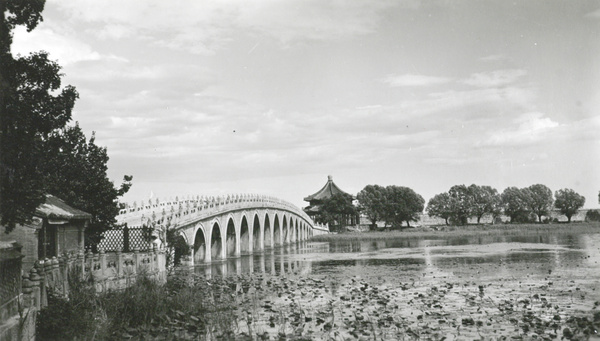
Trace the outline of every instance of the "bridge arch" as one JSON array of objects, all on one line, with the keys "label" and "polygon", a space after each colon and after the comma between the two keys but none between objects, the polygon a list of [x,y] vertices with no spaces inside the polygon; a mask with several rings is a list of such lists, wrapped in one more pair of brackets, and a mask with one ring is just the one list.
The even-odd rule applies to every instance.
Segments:
[{"label": "bridge arch", "polygon": [[239,226],[240,226],[240,236],[239,240],[240,248],[240,254],[248,254],[253,251],[252,242],[252,237],[248,222],[245,213],[243,213]]},{"label": "bridge arch", "polygon": [[288,220],[285,214],[282,217],[282,225],[283,223],[282,230],[282,243],[284,244],[288,244],[290,240],[289,239],[289,229],[287,221],[289,221]]},{"label": "bridge arch", "polygon": [[215,220],[212,224],[210,230],[210,259],[206,260],[221,260],[225,258],[225,248],[223,234],[219,222]]},{"label": "bridge arch", "polygon": [[239,255],[238,246],[238,241],[234,219],[232,215],[230,214],[227,219],[227,225],[225,235],[226,236],[225,241],[225,249],[224,251],[225,257],[230,258]]},{"label": "bridge arch", "polygon": [[259,216],[257,212],[255,212],[253,221],[252,226],[252,234],[253,246],[253,250],[262,250],[264,249],[263,244],[264,239],[263,238],[263,231],[261,227]]},{"label": "bridge arch", "polygon": [[194,263],[201,263],[207,260],[208,251],[207,234],[203,225],[201,224],[197,224],[194,235],[193,253],[192,255]]},{"label": "bridge arch", "polygon": [[299,224],[297,220],[295,226],[294,230],[295,242],[299,242],[300,241],[299,232]]},{"label": "bridge arch", "polygon": [[273,233],[273,246],[280,246],[282,243],[282,234],[281,227],[279,221],[279,217],[277,213],[274,214]]},{"label": "bridge arch", "polygon": [[269,216],[268,211],[265,215],[263,230],[263,239],[264,237],[263,247],[264,249],[273,247],[272,246],[272,233],[271,229]]}]

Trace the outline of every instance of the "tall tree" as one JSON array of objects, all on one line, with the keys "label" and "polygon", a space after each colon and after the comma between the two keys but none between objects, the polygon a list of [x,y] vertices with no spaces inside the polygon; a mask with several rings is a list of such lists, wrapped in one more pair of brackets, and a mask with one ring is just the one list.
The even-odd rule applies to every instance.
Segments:
[{"label": "tall tree", "polygon": [[468,223],[468,218],[471,214],[472,202],[472,198],[470,194],[469,189],[464,185],[456,185],[452,186],[448,192],[450,199],[450,209],[451,215],[450,219],[453,224],[464,225]]},{"label": "tall tree", "polygon": [[386,193],[385,216],[386,222],[398,227],[402,225],[402,222],[406,222],[410,228],[410,221],[418,221],[420,213],[423,212],[425,201],[422,196],[418,194],[408,187],[396,186],[387,186],[385,192]]},{"label": "tall tree", "polygon": [[338,193],[333,195],[329,198],[324,200],[321,205],[317,216],[317,220],[323,223],[327,223],[333,230],[338,231],[344,226],[352,215],[356,215],[356,208],[352,203],[352,198],[350,195],[343,193]]},{"label": "tall tree", "polygon": [[61,89],[60,65],[48,59],[48,54],[42,52],[23,57],[14,58],[11,53],[12,33],[17,25],[24,25],[28,31],[33,30],[42,19],[41,13],[44,7],[45,1],[41,0],[24,1],[8,0],[0,0],[0,159],[0,223],[6,227],[6,232],[11,231],[15,225],[29,222],[38,206],[45,200],[44,177],[40,168],[40,161],[43,155],[43,143],[51,132],[64,126],[71,118],[72,109],[78,95],[74,87],[68,86]]},{"label": "tall tree", "polygon": [[449,218],[451,217],[450,204],[450,198],[449,193],[445,192],[436,195],[430,199],[427,205],[427,212],[429,216],[435,217],[439,217],[445,220],[446,225],[449,225]]},{"label": "tall tree", "polygon": [[546,186],[542,184],[536,184],[528,187],[525,191],[527,198],[528,205],[531,211],[538,216],[538,222],[542,223],[542,216],[548,216],[553,204],[553,194],[551,190]]},{"label": "tall tree", "polygon": [[479,224],[482,217],[486,214],[492,214],[498,193],[497,190],[489,186],[480,186],[473,184],[468,187],[470,199],[471,207],[471,215],[477,217],[477,224]]},{"label": "tall tree", "polygon": [[512,223],[526,221],[529,214],[528,196],[524,191],[516,187],[507,187],[503,192],[501,196],[505,214],[510,217],[510,222]]},{"label": "tall tree", "polygon": [[572,216],[576,214],[579,209],[584,206],[585,202],[585,198],[571,189],[560,189],[555,194],[555,207],[559,209],[561,213],[565,215],[570,223]]},{"label": "tall tree", "polygon": [[118,199],[130,189],[132,176],[125,176],[120,188],[116,188],[107,175],[107,164],[109,159],[106,148],[95,145],[95,133],[87,140],[81,128],[77,124],[73,126],[68,126],[51,134],[44,145],[44,157],[41,167],[44,173],[47,192],[61,198],[71,205],[92,215],[92,220],[86,231],[86,245],[93,247],[100,241],[101,233],[110,228],[115,226],[116,222],[115,218],[119,211]]},{"label": "tall tree", "polygon": [[385,206],[386,192],[384,187],[377,185],[368,185],[356,195],[359,203],[359,208],[362,213],[370,220],[373,228],[375,227],[377,222],[383,219],[385,211]]}]

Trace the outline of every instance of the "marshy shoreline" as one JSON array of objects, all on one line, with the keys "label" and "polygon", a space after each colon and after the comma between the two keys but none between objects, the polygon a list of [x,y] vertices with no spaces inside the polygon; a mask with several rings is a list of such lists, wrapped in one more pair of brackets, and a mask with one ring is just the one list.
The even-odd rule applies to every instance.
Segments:
[{"label": "marshy shoreline", "polygon": [[575,222],[573,223],[531,224],[508,224],[468,225],[462,226],[444,225],[425,227],[404,228],[386,231],[346,232],[341,233],[321,235],[312,237],[311,241],[319,242],[363,240],[375,240],[403,238],[435,238],[468,236],[487,235],[531,235],[552,233],[555,234],[595,234],[600,233],[600,222]]},{"label": "marshy shoreline", "polygon": [[[600,325],[600,294],[597,271],[600,260],[600,223],[572,223],[566,224],[497,225],[406,229],[401,231],[346,233],[314,237],[315,245],[288,253],[281,252],[276,260],[300,261],[311,258],[318,261],[304,260],[312,270],[306,274],[301,266],[290,272],[275,271],[276,265],[265,272],[237,273],[210,278],[181,267],[170,274],[164,286],[143,278],[130,288],[97,296],[82,282],[76,294],[67,301],[54,302],[49,311],[42,312],[39,340],[300,340],[469,340],[474,339],[565,340],[588,340],[598,336]],[[382,254],[371,248],[352,253],[337,250],[333,245],[356,244],[356,241],[377,242],[407,238],[414,247],[384,249]],[[470,243],[457,245],[443,244],[455,238],[488,242],[507,235],[506,242],[519,240],[501,252],[491,252],[492,247]],[[447,239],[426,251],[413,240]],[[258,260],[270,255],[256,255]],[[68,328],[62,331],[52,330],[59,327]]]}]

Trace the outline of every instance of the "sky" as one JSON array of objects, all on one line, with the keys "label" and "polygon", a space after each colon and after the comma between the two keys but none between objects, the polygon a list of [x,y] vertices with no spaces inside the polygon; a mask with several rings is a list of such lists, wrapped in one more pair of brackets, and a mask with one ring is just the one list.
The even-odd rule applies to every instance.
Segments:
[{"label": "sky", "polygon": [[303,198],[321,189],[330,174],[337,186],[354,195],[369,184],[409,186],[427,200],[457,184],[489,185],[501,192],[507,187],[544,184],[554,191],[568,187],[586,197],[586,208],[597,208],[600,185],[600,1],[506,0],[472,1],[302,0],[226,1],[90,0],[48,0],[43,13],[44,21],[31,33],[20,27],[14,32],[13,55],[45,50],[63,67],[63,85],[75,85],[80,95],[72,116],[88,136],[95,130],[97,144],[108,147],[110,178],[119,185],[124,175],[133,175],[133,186],[123,201],[237,193],[257,193],[275,196],[303,207]]}]

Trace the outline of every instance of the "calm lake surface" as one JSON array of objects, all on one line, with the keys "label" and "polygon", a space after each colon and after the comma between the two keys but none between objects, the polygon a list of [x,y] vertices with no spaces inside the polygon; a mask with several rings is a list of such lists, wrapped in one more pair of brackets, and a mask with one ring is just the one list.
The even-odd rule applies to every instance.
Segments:
[{"label": "calm lake surface", "polygon": [[397,278],[412,277],[461,276],[465,271],[473,276],[469,268],[477,268],[479,277],[483,279],[529,276],[545,276],[550,274],[581,278],[600,283],[600,234],[581,234],[577,235],[555,234],[531,236],[483,236],[437,239],[426,238],[399,238],[385,241],[319,242],[307,242],[271,249],[259,254],[247,255],[234,259],[196,266],[195,273],[211,276],[222,276],[252,273],[322,275],[337,276],[358,275],[377,278],[384,277],[391,280]]},{"label": "calm lake surface", "polygon": [[[422,339],[443,340],[520,338],[525,339],[551,339],[571,334],[574,323],[567,322],[572,316],[593,316],[600,308],[600,234],[560,234],[527,235],[421,238],[401,237],[388,240],[341,242],[306,242],[268,250],[262,253],[195,267],[195,274],[213,278],[238,277],[252,298],[252,309],[246,312],[255,315],[253,325],[248,324],[248,332],[256,327],[270,335],[302,336],[311,339]],[[586,331],[593,334],[598,326],[590,324]]]}]

